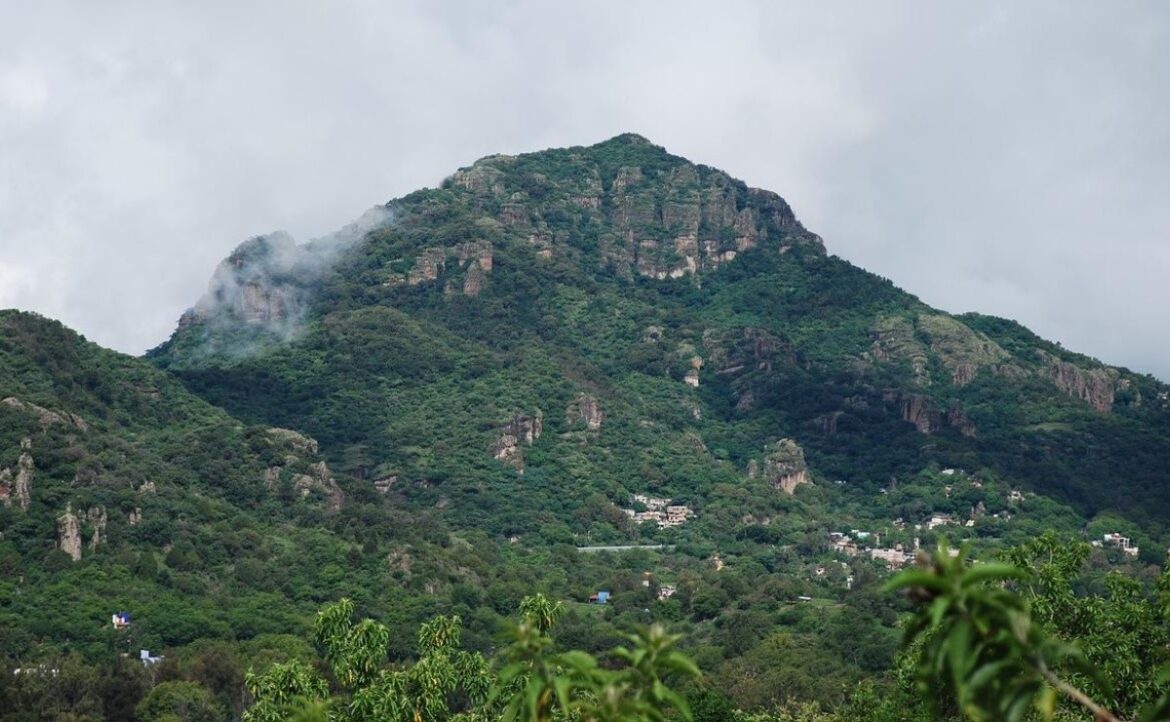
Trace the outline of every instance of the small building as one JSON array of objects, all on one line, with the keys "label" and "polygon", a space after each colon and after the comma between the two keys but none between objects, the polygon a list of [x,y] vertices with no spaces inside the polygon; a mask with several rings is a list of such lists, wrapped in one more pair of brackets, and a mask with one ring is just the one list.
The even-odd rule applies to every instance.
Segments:
[{"label": "small building", "polygon": [[859,553],[859,549],[855,541],[846,534],[838,532],[831,532],[829,536],[830,538],[830,546],[833,551],[844,554],[848,556],[857,556]]},{"label": "small building", "polygon": [[609,591],[599,591],[589,597],[589,602],[603,605],[607,603],[611,595]]},{"label": "small building", "polygon": [[1103,536],[1103,542],[1109,545],[1122,550],[1126,555],[1136,557],[1139,552],[1139,547],[1132,544],[1130,538],[1118,533],[1108,533]]},{"label": "small building", "polygon": [[879,548],[869,549],[868,552],[871,558],[885,562],[889,568],[893,569],[902,567],[913,558],[913,555],[905,552],[900,544],[891,549],[887,548]]},{"label": "small building", "polygon": [[659,586],[657,596],[660,601],[663,601],[673,596],[677,591],[677,586],[670,584],[664,584]]},{"label": "small building", "polygon": [[956,524],[954,517],[949,514],[942,514],[936,513],[931,516],[925,525],[928,530],[932,530],[940,526]]},{"label": "small building", "polygon": [[130,613],[123,611],[115,612],[112,616],[112,622],[113,626],[116,630],[127,629],[131,624],[131,617]]},{"label": "small building", "polygon": [[162,655],[156,656],[152,656],[148,650],[142,649],[140,652],[140,660],[145,667],[149,667],[162,661],[166,658]]}]

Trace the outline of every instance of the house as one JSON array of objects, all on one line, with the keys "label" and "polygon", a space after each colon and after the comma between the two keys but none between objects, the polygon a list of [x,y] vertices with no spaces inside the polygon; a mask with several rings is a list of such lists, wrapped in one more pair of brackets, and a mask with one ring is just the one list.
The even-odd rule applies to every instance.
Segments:
[{"label": "house", "polygon": [[832,532],[829,534],[830,540],[830,547],[833,551],[844,554],[848,556],[857,556],[860,551],[855,541],[846,534],[838,532]]},{"label": "house", "polygon": [[121,611],[113,614],[112,617],[112,623],[115,629],[119,630],[127,628],[131,625],[131,615],[127,612]]},{"label": "house", "polygon": [[932,515],[925,525],[928,530],[932,530],[940,526],[956,524],[956,522],[953,516],[948,514],[941,514],[937,513]]},{"label": "house", "polygon": [[677,591],[677,586],[670,584],[664,584],[659,586],[657,597],[660,600],[666,600],[673,596]]},{"label": "house", "polygon": [[642,494],[637,494],[633,495],[634,501],[641,503],[648,509],[653,510],[661,510],[670,504],[670,499],[650,497]]},{"label": "house", "polygon": [[687,505],[673,505],[671,499],[650,497],[642,494],[636,494],[632,496],[633,501],[642,504],[647,510],[639,512],[632,509],[622,509],[623,513],[639,524],[648,522],[652,522],[661,528],[680,526],[695,514]]},{"label": "house", "polygon": [[686,505],[671,505],[666,507],[665,518],[658,522],[659,527],[676,526],[684,524],[692,514],[691,510]]},{"label": "house", "polygon": [[903,550],[902,545],[898,544],[893,549],[885,548],[881,548],[869,549],[868,552],[871,558],[885,562],[889,568],[893,569],[902,567],[913,558],[913,555],[908,553]]},{"label": "house", "polygon": [[148,650],[142,649],[144,650],[140,650],[140,660],[144,667],[149,667],[162,661],[166,658],[162,656],[152,656]]},{"label": "house", "polygon": [[603,605],[607,603],[611,595],[609,591],[599,591],[589,597],[589,602]]},{"label": "house", "polygon": [[1137,557],[1139,551],[1139,547],[1131,544],[1130,538],[1124,536],[1119,533],[1108,533],[1103,536],[1103,542],[1121,550],[1129,556]]}]

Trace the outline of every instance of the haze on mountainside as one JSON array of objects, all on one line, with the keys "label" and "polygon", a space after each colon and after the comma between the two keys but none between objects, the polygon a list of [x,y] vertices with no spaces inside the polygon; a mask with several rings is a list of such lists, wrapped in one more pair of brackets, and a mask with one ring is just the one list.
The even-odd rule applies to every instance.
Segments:
[{"label": "haze on mountainside", "polygon": [[[0,652],[13,668],[52,663],[71,694],[35,687],[38,676],[0,674],[0,703],[48,721],[72,709],[127,720],[129,699],[145,722],[161,722],[172,706],[250,722],[264,709],[244,694],[244,668],[318,661],[304,636],[321,605],[347,596],[359,612],[388,625],[374,668],[427,670],[427,621],[444,614],[464,649],[491,656],[507,621],[536,590],[564,606],[556,644],[600,654],[621,642],[621,631],[655,620],[687,632],[686,648],[709,673],[709,682],[683,690],[703,722],[723,722],[734,709],[762,711],[806,703],[873,713],[872,722],[931,718],[920,700],[898,685],[895,656],[903,601],[881,590],[885,577],[943,538],[970,543],[985,558],[1026,543],[1041,557],[1079,559],[1065,582],[1120,595],[1155,577],[1170,538],[1170,390],[1152,377],[1109,366],[1046,341],[1013,322],[980,314],[949,315],[830,253],[780,196],[670,153],[641,136],[627,133],[594,145],[482,158],[433,187],[392,200],[336,234],[300,247],[284,233],[249,238],[215,269],[208,292],[181,319],[173,337],[141,359],[103,349],[51,320],[23,312],[0,312]],[[1130,595],[1123,619],[1104,618],[1118,599],[1090,595],[1074,619],[1091,631],[1091,660],[1125,681],[1116,703],[1130,709],[1150,695],[1151,641],[1170,637]],[[166,650],[166,682],[158,684],[120,649]],[[107,621],[122,611],[133,612],[129,629]]]},{"label": "haze on mountainside", "polygon": [[[634,426],[643,413],[629,379],[667,385],[660,391],[693,417],[677,431],[699,434],[740,469],[777,438],[793,437],[809,448],[814,468],[839,478],[895,476],[932,458],[947,466],[994,446],[1002,469],[1091,510],[1109,506],[1137,513],[1146,493],[1162,499],[1164,472],[1128,454],[1139,436],[1154,448],[1170,447],[1144,424],[1166,422],[1165,388],[1151,377],[1111,368],[1043,341],[1012,322],[971,314],[955,318],[826,253],[821,238],[803,228],[783,198],[675,156],[638,135],[626,134],[596,145],[482,159],[433,188],[386,204],[393,222],[373,229],[339,256],[334,267],[306,266],[286,236],[259,237],[244,244],[217,269],[207,296],[184,316],[174,337],[149,356],[207,398],[245,419],[303,429],[322,441],[328,454],[368,457],[370,467],[423,478],[446,463],[403,447],[446,445],[467,469],[481,467],[497,429],[536,424],[549,406],[567,407],[575,396],[605,397],[628,409],[608,416]],[[1042,478],[1024,452],[1037,443],[1033,428],[1044,428],[1045,465],[1063,457],[1060,478]],[[1141,492],[1127,501],[1099,482],[1122,465]],[[595,460],[570,475],[621,480],[623,471]],[[1078,439],[1082,426],[1115,438],[1090,456]],[[523,450],[496,450],[523,470]],[[472,373],[460,363],[470,355],[488,365]],[[897,432],[893,442],[869,426],[874,423]],[[414,419],[429,404],[434,423]],[[921,434],[942,436],[923,451]],[[450,403],[463,408],[453,419],[445,418]],[[1067,413],[1050,406],[1062,395]],[[1019,404],[1036,393],[1038,405]],[[482,407],[466,404],[482,393]]]},{"label": "haze on mountainside", "polygon": [[1170,14],[1162,2],[1044,2],[1004,6],[904,3],[837,8],[812,4],[733,2],[727,7],[680,3],[554,5],[524,0],[503,4],[352,3],[323,12],[315,3],[162,5],[127,3],[115,9],[26,2],[10,9],[0,27],[0,136],[8,182],[0,185],[0,303],[56,317],[108,347],[136,354],[162,341],[205,285],[206,271],[246,235],[283,227],[302,240],[323,235],[373,203],[437,181],[449,169],[480,155],[592,142],[628,129],[785,196],[838,254],[913,291],[933,306],[953,312],[976,310],[1018,320],[1048,338],[1103,360],[1169,378],[1170,348],[1162,333],[1168,253],[1170,96],[1164,91]]}]

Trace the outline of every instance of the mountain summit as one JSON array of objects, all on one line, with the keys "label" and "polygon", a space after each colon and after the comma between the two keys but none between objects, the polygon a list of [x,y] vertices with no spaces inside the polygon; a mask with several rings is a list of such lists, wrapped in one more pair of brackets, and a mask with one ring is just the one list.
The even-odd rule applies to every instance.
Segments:
[{"label": "mountain summit", "polygon": [[[1158,526],[1170,519],[1170,489],[1164,484],[1170,451],[1167,388],[1152,379],[1069,352],[1002,318],[946,314],[826,251],[820,238],[803,227],[782,197],[676,156],[632,133],[589,146],[483,158],[441,183],[387,203],[378,222],[332,246],[327,263],[300,263],[323,255],[276,235],[247,242],[220,267],[210,294],[150,358],[180,376],[190,389],[252,423],[302,429],[319,439],[330,463],[369,482],[391,479],[407,501],[441,504],[470,521],[511,493],[524,495],[528,509],[558,506],[569,512],[649,489],[708,503],[755,475],[791,494],[798,483],[840,480],[871,492],[930,464],[980,469],[1069,502],[1088,513],[1117,508]],[[520,511],[485,521],[499,533],[518,533],[542,522]],[[579,534],[559,515],[565,539]]]}]

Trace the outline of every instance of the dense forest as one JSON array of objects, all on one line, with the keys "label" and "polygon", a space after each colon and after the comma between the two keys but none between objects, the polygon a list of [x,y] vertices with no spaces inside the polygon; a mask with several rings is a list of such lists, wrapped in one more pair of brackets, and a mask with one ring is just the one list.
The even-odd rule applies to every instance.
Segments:
[{"label": "dense forest", "polygon": [[508,719],[882,720],[1076,718],[1085,706],[1061,684],[1128,720],[1159,702],[1168,654],[1164,567],[1170,538],[1170,388],[1153,378],[1073,353],[1006,319],[946,313],[829,253],[782,199],[626,134],[594,146],[485,158],[443,182],[376,208],[345,230],[300,246],[282,233],[249,239],[215,270],[208,292],[181,318],[173,337],[140,359],[102,349],[54,321],[18,311],[0,312],[0,651],[0,722],[53,720]]}]

